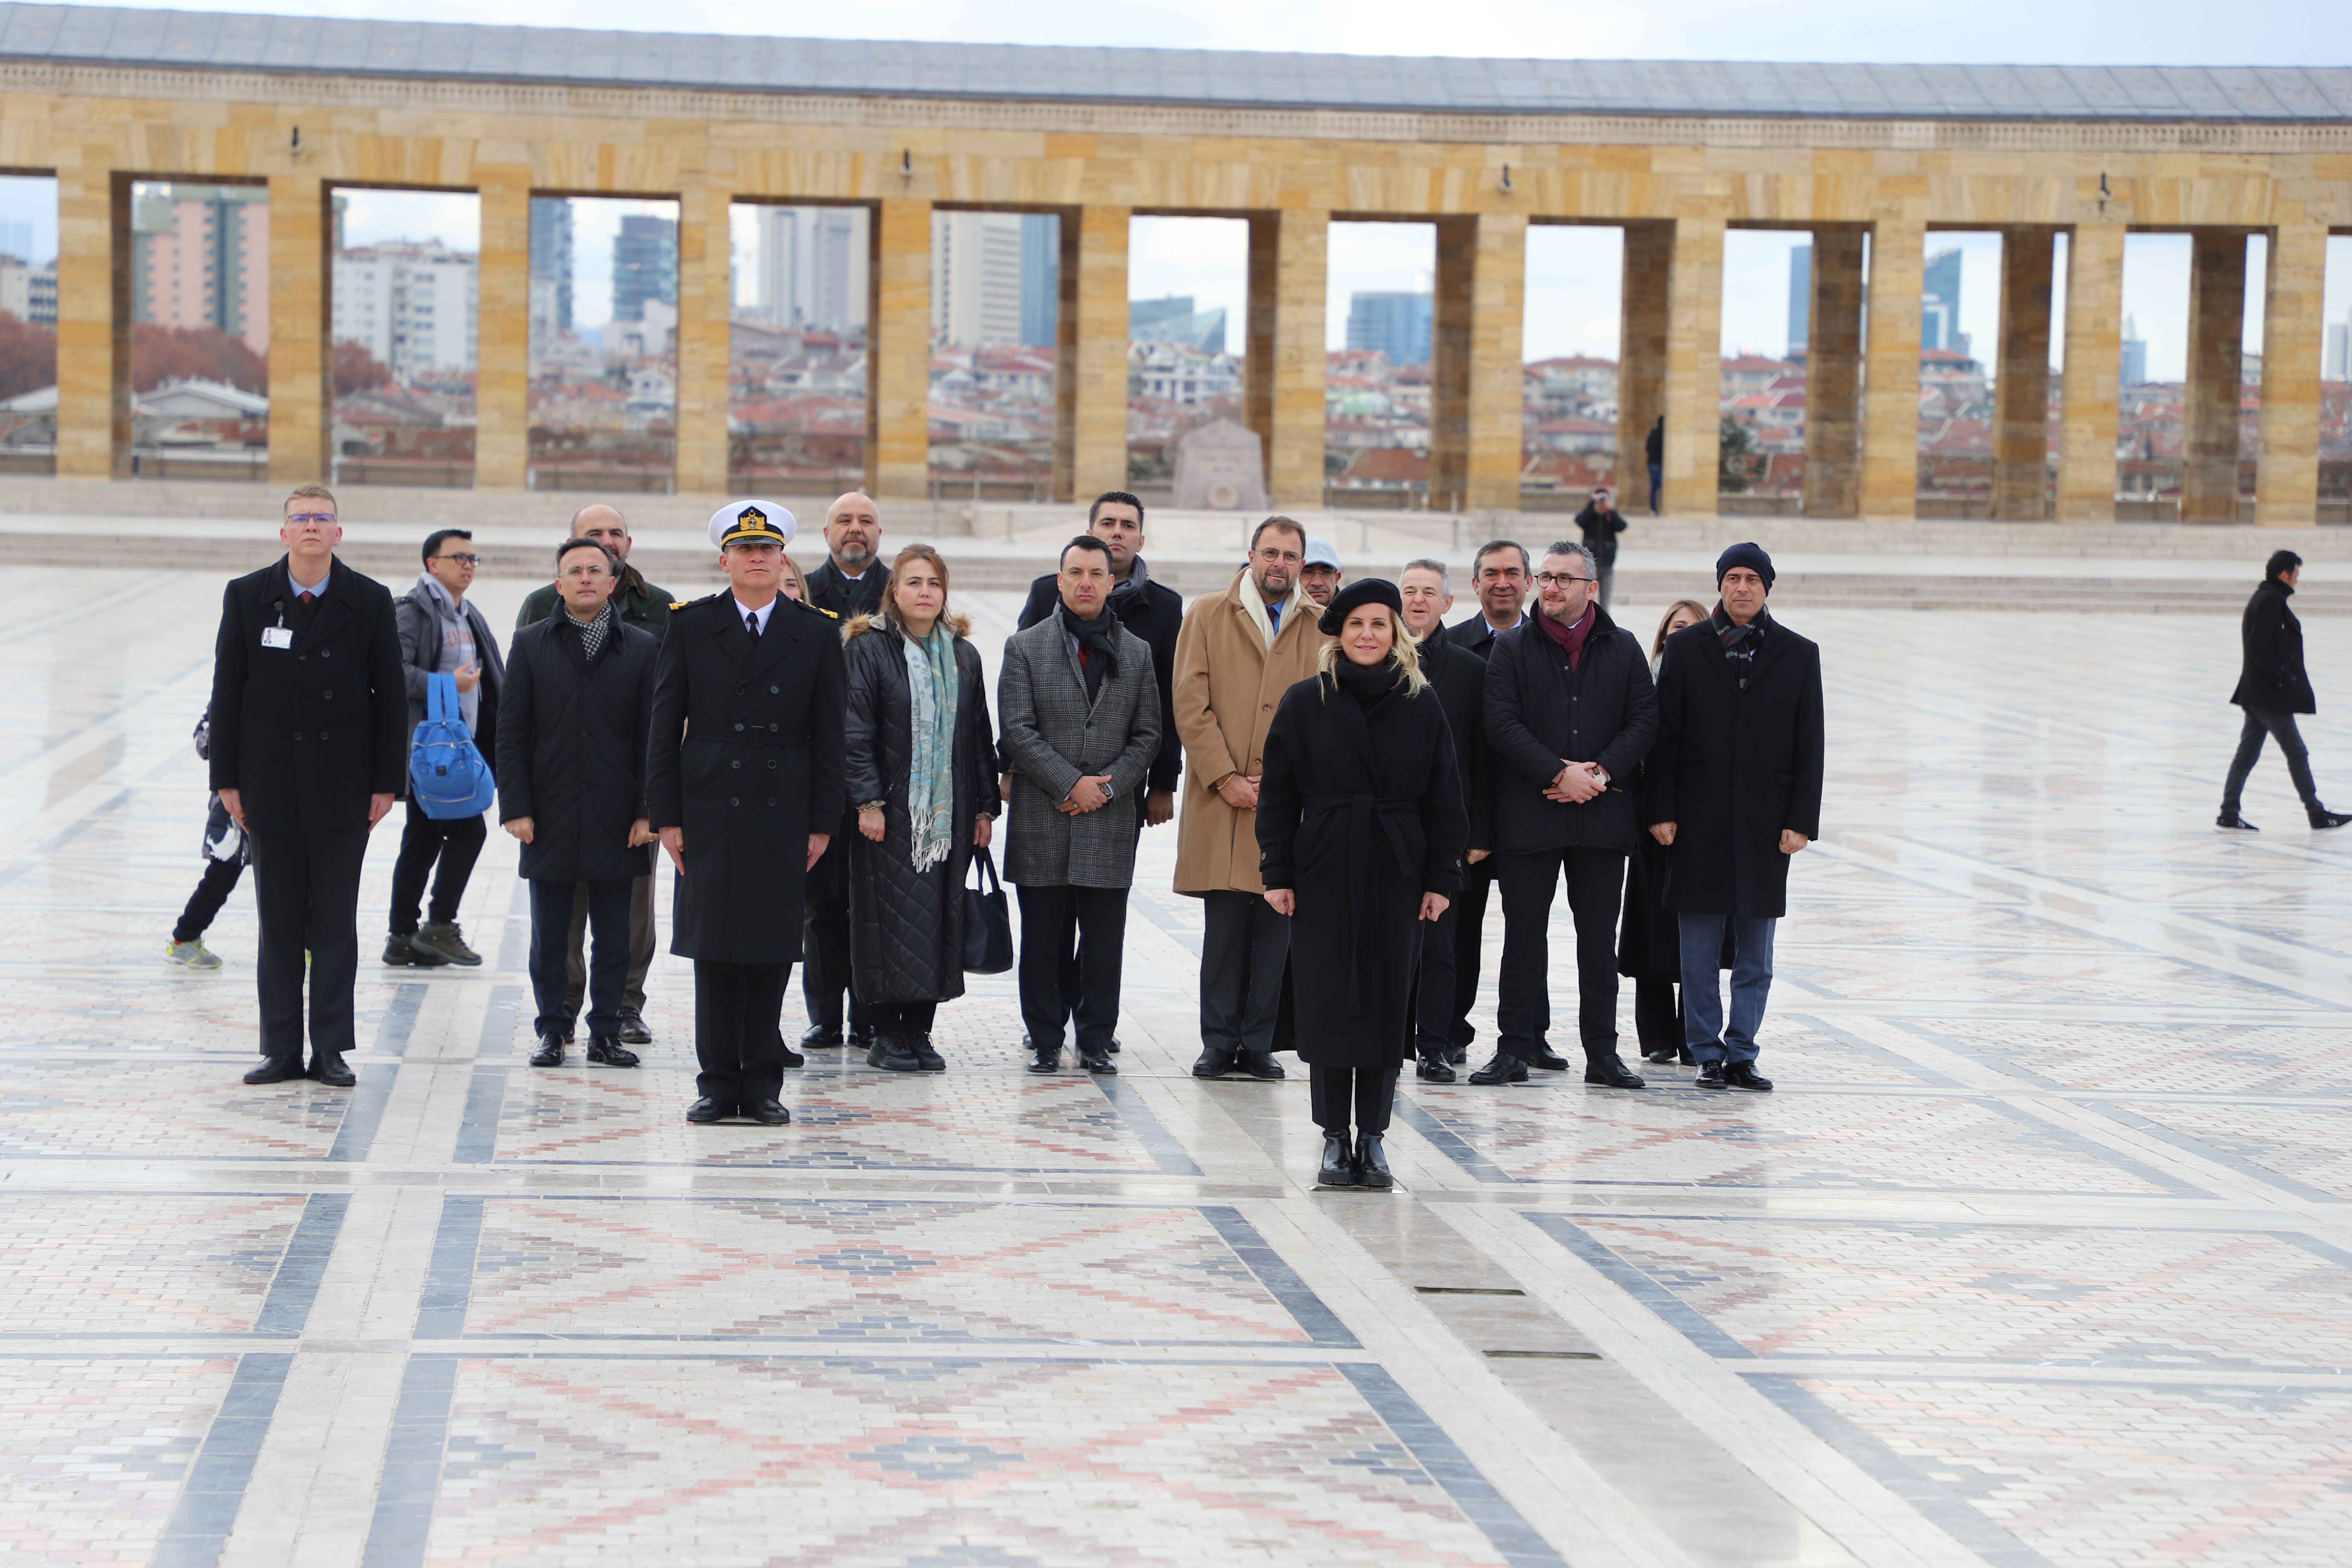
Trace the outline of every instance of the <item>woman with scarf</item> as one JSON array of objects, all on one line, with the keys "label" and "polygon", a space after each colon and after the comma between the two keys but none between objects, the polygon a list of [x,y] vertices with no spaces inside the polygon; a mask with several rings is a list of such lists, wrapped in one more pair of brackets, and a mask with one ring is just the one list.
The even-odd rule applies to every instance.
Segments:
[{"label": "woman with scarf", "polygon": [[996,762],[979,653],[966,638],[967,619],[947,613],[948,568],[933,547],[915,543],[898,552],[880,609],[844,625],[846,678],[846,795],[857,809],[850,869],[852,985],[874,1034],[867,1064],[889,1071],[940,1071],[947,1066],[930,1039],[938,1003],[964,994],[962,887],[973,847],[987,846],[1000,805],[995,784]]},{"label": "woman with scarf", "polygon": [[1402,597],[1394,584],[1373,578],[1346,587],[1323,612],[1318,629],[1338,640],[1322,649],[1318,676],[1290,687],[1277,708],[1265,746],[1256,826],[1267,903],[1292,921],[1289,962],[1296,1007],[1296,1048],[1309,1067],[1314,1114],[1326,1140],[1318,1184],[1387,1188],[1393,1183],[1382,1147],[1401,1063],[1412,1053],[1420,942],[1460,887],[1468,826],[1455,752],[1438,698],[1420,671],[1412,640],[1401,633]]}]

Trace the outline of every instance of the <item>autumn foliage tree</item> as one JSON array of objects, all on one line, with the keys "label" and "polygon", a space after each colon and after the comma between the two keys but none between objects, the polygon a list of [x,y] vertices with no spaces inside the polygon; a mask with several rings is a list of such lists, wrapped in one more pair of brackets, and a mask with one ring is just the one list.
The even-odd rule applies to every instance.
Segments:
[{"label": "autumn foliage tree", "polygon": [[365,344],[344,339],[333,344],[333,369],[335,395],[339,397],[384,385],[393,380],[393,371],[374,358]]},{"label": "autumn foliage tree", "polygon": [[56,335],[50,329],[20,320],[13,315],[0,311],[0,399],[11,398],[30,391],[57,384]]},{"label": "autumn foliage tree", "polygon": [[224,383],[247,392],[265,395],[268,391],[268,362],[241,339],[213,327],[173,327],[142,321],[132,326],[132,374],[134,389],[144,394],[169,379],[202,379]]}]

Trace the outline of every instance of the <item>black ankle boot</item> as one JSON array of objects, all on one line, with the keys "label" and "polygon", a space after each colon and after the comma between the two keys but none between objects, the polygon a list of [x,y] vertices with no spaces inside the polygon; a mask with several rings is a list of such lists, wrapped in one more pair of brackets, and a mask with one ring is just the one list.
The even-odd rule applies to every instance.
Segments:
[{"label": "black ankle boot", "polygon": [[1382,1133],[1360,1133],[1355,1152],[1358,1184],[1367,1188],[1386,1189],[1391,1187],[1393,1178],[1385,1158]]},{"label": "black ankle boot", "polygon": [[1318,1185],[1328,1187],[1352,1187],[1359,1184],[1357,1166],[1349,1141],[1345,1136],[1326,1133],[1321,1163],[1317,1179]]}]

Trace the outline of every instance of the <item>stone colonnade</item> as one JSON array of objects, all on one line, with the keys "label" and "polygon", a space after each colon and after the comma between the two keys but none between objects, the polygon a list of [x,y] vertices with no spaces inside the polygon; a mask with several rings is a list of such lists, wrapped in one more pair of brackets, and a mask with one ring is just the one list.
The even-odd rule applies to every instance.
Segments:
[{"label": "stone colonnade", "polygon": [[[2054,515],[2064,522],[2114,518],[2122,239],[2134,227],[2196,234],[2183,516],[2235,517],[2238,352],[2248,233],[2269,237],[2257,495],[2263,523],[2315,521],[2324,242],[2352,221],[2352,169],[2336,129],[2223,128],[1384,114],[879,100],[11,65],[0,68],[0,165],[56,172],[60,190],[58,474],[104,479],[129,467],[129,190],[132,180],[267,181],[271,197],[270,475],[280,483],[320,478],[330,467],[329,201],[338,186],[474,190],[481,199],[477,485],[515,489],[527,479],[530,201],[534,194],[661,196],[680,202],[677,488],[727,489],[730,208],[736,201],[859,204],[870,212],[867,485],[880,498],[926,493],[930,217],[941,206],[1055,212],[1063,218],[1056,490],[1081,499],[1125,480],[1128,225],[1137,214],[1244,217],[1250,226],[1244,416],[1264,439],[1270,495],[1290,510],[1322,504],[1328,229],[1334,220],[1432,221],[1437,231],[1431,465],[1433,504],[1508,510],[1519,504],[1521,330],[1531,224],[1621,225],[1625,234],[1618,467],[1629,505],[1644,498],[1645,438],[1663,416],[1665,498],[1678,514],[1715,509],[1724,233],[1735,226],[1810,229],[1815,237],[1806,511],[1820,516],[1907,517],[1915,513],[1921,267],[1930,228],[1999,229],[2005,237],[1998,377],[1995,514],[2042,517],[2049,336],[2064,342]],[[2054,236],[2068,236],[2063,321],[2053,321],[2051,260]]]}]

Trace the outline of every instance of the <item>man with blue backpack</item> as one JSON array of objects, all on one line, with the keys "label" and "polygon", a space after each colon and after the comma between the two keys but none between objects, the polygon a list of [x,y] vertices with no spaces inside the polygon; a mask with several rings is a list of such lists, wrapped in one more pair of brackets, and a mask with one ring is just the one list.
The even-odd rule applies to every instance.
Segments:
[{"label": "man with blue backpack", "polygon": [[[420,727],[461,723],[480,758],[495,756],[495,723],[504,669],[498,643],[479,609],[465,601],[479,563],[468,531],[446,528],[429,534],[423,548],[424,570],[395,608],[413,747]],[[413,764],[406,820],[394,874],[388,934],[382,962],[392,966],[480,965],[482,956],[466,944],[456,915],[470,875],[487,838],[488,794],[467,812],[467,795],[443,790],[438,800],[415,787]],[[457,704],[455,714],[438,712],[432,695],[436,683]],[[432,880],[430,907],[419,922],[428,876]],[[453,730],[440,734],[444,743],[458,743]]]}]

